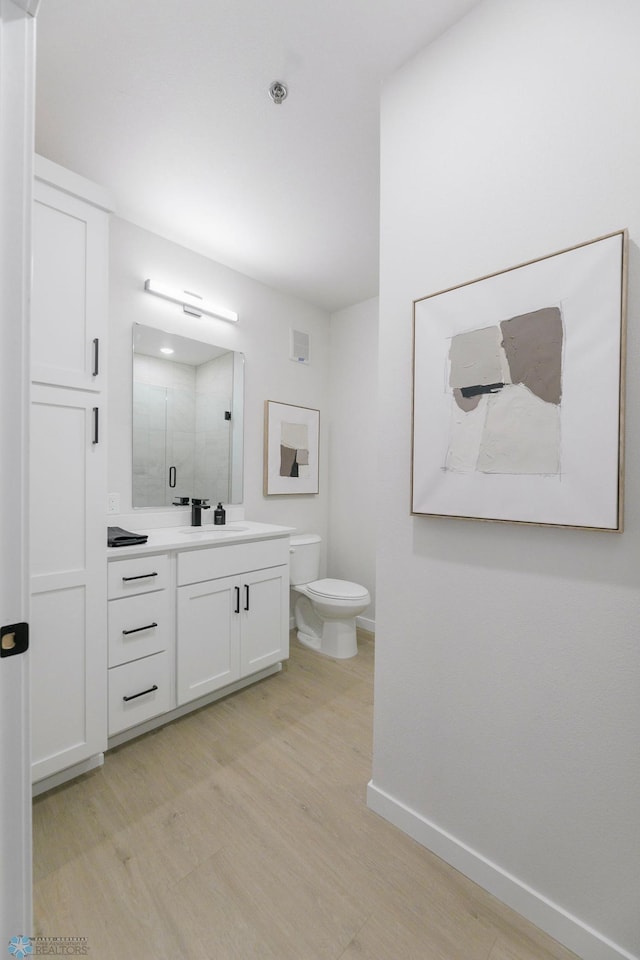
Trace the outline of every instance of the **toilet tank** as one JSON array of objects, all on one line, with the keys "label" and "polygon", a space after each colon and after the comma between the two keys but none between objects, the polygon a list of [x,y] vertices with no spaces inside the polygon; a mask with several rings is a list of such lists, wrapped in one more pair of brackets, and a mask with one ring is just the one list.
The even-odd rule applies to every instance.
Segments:
[{"label": "toilet tank", "polygon": [[321,537],[316,534],[299,534],[290,537],[290,584],[295,585],[310,583],[319,579],[320,565],[320,551]]}]

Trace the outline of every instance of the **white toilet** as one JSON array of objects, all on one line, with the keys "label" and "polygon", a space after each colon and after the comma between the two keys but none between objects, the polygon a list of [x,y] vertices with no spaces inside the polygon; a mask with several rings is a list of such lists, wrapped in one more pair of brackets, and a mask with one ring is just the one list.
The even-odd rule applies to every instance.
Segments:
[{"label": "white toilet", "polygon": [[354,582],[332,579],[319,579],[321,537],[317,534],[293,535],[290,539],[290,582],[295,595],[295,619],[298,640],[304,645],[328,656],[341,659],[351,658],[357,654],[356,626],[355,618],[363,612],[370,602],[370,595],[366,588]]}]

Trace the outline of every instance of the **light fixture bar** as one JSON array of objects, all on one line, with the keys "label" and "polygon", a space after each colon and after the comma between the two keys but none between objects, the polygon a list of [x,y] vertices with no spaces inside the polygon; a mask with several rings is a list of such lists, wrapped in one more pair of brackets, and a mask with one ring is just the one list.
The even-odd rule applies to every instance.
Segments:
[{"label": "light fixture bar", "polygon": [[238,314],[225,308],[211,305],[202,299],[199,295],[189,291],[182,291],[174,290],[147,278],[144,285],[146,291],[169,301],[179,304],[187,314],[197,316],[206,315],[232,322],[238,322]]}]

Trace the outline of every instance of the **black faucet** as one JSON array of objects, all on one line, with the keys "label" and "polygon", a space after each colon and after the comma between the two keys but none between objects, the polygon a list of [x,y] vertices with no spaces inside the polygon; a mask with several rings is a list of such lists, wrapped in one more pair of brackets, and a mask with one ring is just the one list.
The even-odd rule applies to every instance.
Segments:
[{"label": "black faucet", "polygon": [[191,505],[191,526],[201,526],[202,524],[201,511],[210,508],[210,504],[208,503],[208,499],[192,498]]}]

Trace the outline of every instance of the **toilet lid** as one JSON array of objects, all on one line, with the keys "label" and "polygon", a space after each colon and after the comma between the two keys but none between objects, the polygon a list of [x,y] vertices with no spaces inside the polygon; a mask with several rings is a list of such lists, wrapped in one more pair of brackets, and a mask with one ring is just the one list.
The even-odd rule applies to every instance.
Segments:
[{"label": "toilet lid", "polygon": [[368,592],[366,588],[359,584],[353,582],[328,578],[319,580],[307,585],[307,589],[310,594],[320,597],[326,597],[338,599],[363,599],[368,596]]}]

